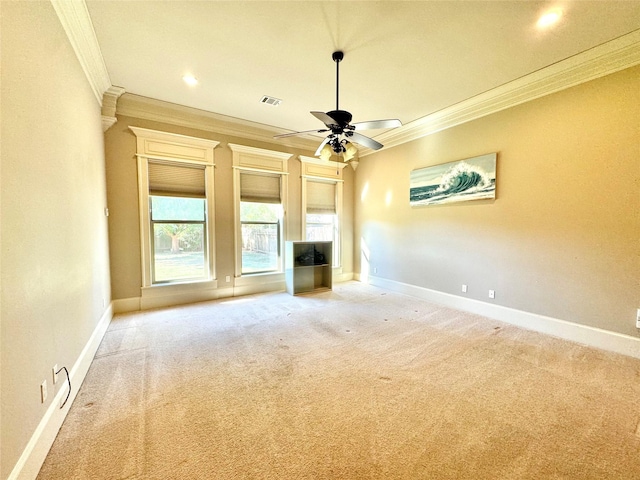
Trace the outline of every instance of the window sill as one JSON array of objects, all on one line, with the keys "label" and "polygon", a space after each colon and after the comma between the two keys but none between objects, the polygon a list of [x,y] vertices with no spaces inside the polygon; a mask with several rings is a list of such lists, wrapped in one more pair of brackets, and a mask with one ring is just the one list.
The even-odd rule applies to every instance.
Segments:
[{"label": "window sill", "polygon": [[236,277],[234,281],[234,286],[251,286],[261,284],[284,282],[286,276],[281,272],[273,273],[268,273],[245,274],[244,276]]},{"label": "window sill", "polygon": [[149,297],[159,297],[184,293],[197,292],[214,289],[218,288],[217,280],[206,280],[177,283],[158,284],[141,288],[141,294],[142,298]]}]

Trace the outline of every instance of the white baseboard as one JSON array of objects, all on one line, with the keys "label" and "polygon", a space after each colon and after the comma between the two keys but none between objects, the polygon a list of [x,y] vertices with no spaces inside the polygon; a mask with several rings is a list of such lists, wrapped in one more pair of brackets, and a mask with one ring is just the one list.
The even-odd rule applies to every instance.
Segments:
[{"label": "white baseboard", "polygon": [[141,301],[141,297],[132,297],[128,298],[113,300],[113,314],[131,312],[140,310]]},{"label": "white baseboard", "polygon": [[114,300],[114,314],[133,312],[193,303],[253,294],[284,290],[284,282],[261,285],[249,285],[219,288],[213,290],[205,291],[199,294],[186,293],[149,297],[151,298],[136,297]]},{"label": "white baseboard", "polygon": [[[113,304],[110,304],[101,317],[95,329],[75,363],[69,371],[72,390],[63,409],[59,408],[67,395],[68,387],[60,388],[44,415],[7,480],[32,480],[36,478],[43,463],[73,402],[94,358],[96,352],[106,332],[113,315]],[[66,381],[63,375],[59,375],[60,381]]]},{"label": "white baseboard", "polygon": [[377,277],[369,276],[368,283],[392,291],[405,294],[460,310],[480,315],[524,328],[604,350],[629,356],[640,359],[640,338],[635,337],[550,317],[471,299],[416,286]]},{"label": "white baseboard", "polygon": [[[205,301],[247,295],[281,291],[285,290],[284,275],[270,277],[246,277],[242,280],[235,279],[235,284],[227,287],[197,290],[190,290],[186,288],[182,291],[168,293],[164,292],[159,292],[138,297],[119,299],[113,301],[113,309],[115,314],[124,313]],[[351,272],[346,273],[334,273],[333,282],[338,283],[353,280],[355,275]]]},{"label": "white baseboard", "polygon": [[334,273],[333,278],[333,283],[338,283],[350,281],[354,279],[354,275],[352,271],[347,273],[340,273],[338,274]]}]

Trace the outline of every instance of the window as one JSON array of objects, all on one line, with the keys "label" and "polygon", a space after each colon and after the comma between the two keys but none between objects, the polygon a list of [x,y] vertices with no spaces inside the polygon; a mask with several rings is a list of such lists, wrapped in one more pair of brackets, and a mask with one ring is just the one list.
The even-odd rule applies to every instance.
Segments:
[{"label": "window", "polygon": [[215,288],[213,200],[213,149],[219,142],[133,127],[129,127],[137,136],[137,144],[142,272],[142,302],[155,291],[180,288],[179,292],[186,292],[183,285],[172,285],[198,282],[201,288]]},{"label": "window", "polygon": [[153,283],[159,283],[180,280],[191,279],[195,280],[208,278],[208,271],[207,252],[205,248],[207,241],[207,216],[205,199],[197,198],[162,196],[150,195],[150,219],[151,223],[153,248],[152,267]]},{"label": "window", "polygon": [[306,240],[311,241],[333,241],[335,244],[339,236],[339,232],[338,219],[336,214],[311,214],[307,213],[306,218]]},{"label": "window", "polygon": [[334,266],[339,266],[339,249],[340,241],[339,223],[336,208],[336,181],[322,181],[306,179],[306,240],[315,241],[333,241],[333,250]]},{"label": "window", "polygon": [[342,182],[342,169],[347,164],[338,164],[301,156],[303,174],[302,179],[303,227],[306,241],[333,241],[333,266],[338,268],[341,264],[341,234]]},{"label": "window", "polygon": [[192,280],[205,280],[209,278],[209,268],[207,242],[207,216],[205,166],[184,163],[150,159],[148,165],[149,217],[150,226],[151,254],[150,260],[152,284]]},{"label": "window", "polygon": [[276,272],[281,271],[281,260],[282,208],[280,190],[280,176],[257,172],[240,172],[240,216],[242,243],[241,260],[241,274]]},{"label": "window", "polygon": [[[232,144],[228,144],[233,153],[236,236],[236,286],[256,285],[272,281],[284,281],[284,267],[283,263],[285,228],[285,215],[287,204],[287,162],[291,155],[280,152]],[[274,275],[267,279],[264,274]]]},{"label": "window", "polygon": [[280,204],[276,204],[252,202],[241,202],[242,260],[241,274],[259,273],[279,271],[280,262],[281,226],[282,209]]}]

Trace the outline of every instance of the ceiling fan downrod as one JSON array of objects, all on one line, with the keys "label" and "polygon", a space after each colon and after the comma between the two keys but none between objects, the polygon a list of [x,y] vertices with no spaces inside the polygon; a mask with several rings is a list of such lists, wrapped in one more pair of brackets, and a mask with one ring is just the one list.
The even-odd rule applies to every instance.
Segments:
[{"label": "ceiling fan downrod", "polygon": [[339,111],[339,64],[344,57],[344,53],[341,51],[336,51],[332,53],[332,58],[336,64],[336,111]]},{"label": "ceiling fan downrod", "polygon": [[336,109],[326,113],[330,118],[330,124],[324,123],[328,125],[334,134],[343,134],[344,128],[348,126],[352,119],[352,115],[348,112],[339,109],[339,64],[344,57],[344,53],[341,51],[334,51],[331,57],[336,64]]}]

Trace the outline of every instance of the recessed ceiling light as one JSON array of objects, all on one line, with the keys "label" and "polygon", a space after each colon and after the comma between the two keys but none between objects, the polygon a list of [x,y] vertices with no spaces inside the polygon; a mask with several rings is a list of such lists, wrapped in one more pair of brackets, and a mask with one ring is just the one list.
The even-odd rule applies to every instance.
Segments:
[{"label": "recessed ceiling light", "polygon": [[193,86],[197,84],[198,82],[198,80],[194,77],[190,75],[184,75],[182,78],[188,85]]},{"label": "recessed ceiling light", "polygon": [[537,22],[537,26],[540,28],[545,28],[557,23],[562,15],[562,11],[559,9],[554,9],[542,15]]}]

